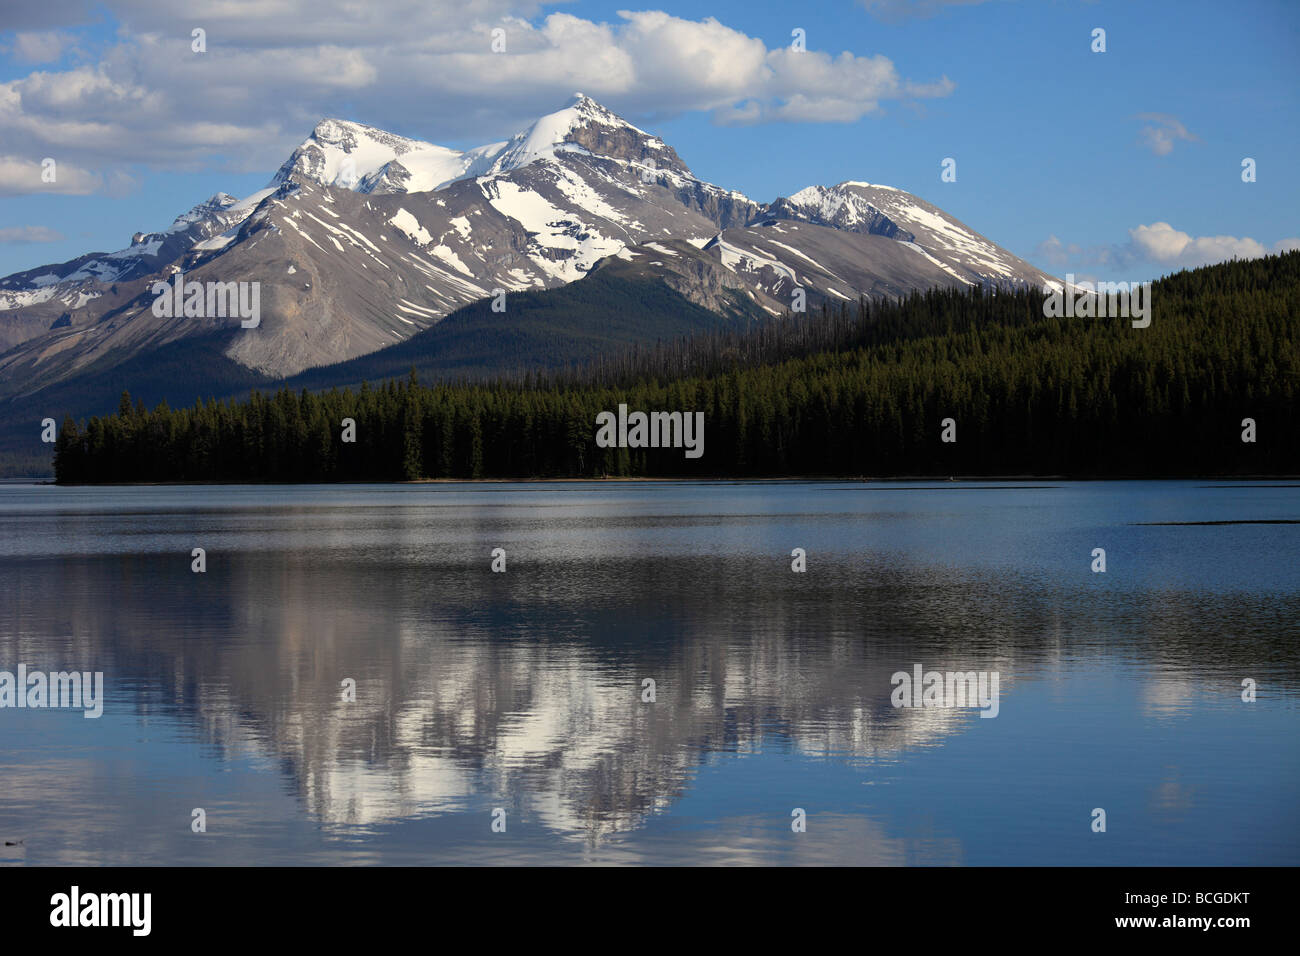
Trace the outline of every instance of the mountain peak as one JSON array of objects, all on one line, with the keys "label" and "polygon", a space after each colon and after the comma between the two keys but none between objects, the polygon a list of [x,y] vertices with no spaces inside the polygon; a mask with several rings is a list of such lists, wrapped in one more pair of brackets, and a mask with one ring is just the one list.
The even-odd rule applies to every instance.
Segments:
[{"label": "mountain peak", "polygon": [[592,123],[609,126],[635,128],[589,97],[579,92],[574,95],[566,106],[559,110],[539,117],[525,130],[515,136],[507,150],[510,155],[510,166],[522,165],[564,143],[577,142],[576,134],[579,129]]},{"label": "mountain peak", "polygon": [[324,117],[317,123],[308,138],[323,142],[333,142],[340,141],[355,129],[364,128],[364,125],[355,122],[332,117]]},{"label": "mountain peak", "polygon": [[553,158],[557,151],[578,150],[603,158],[643,164],[690,175],[690,171],[671,148],[656,137],[636,127],[608,108],[581,92],[575,92],[565,107],[540,117],[510,141],[498,156],[492,167],[493,174],[508,171],[539,160]]},{"label": "mountain peak", "polygon": [[434,144],[409,138],[357,122],[325,117],[314,128],[311,134],[291,155],[272,180],[273,187],[290,180],[306,181],[369,192],[377,178],[391,172],[389,179],[411,180],[414,174],[420,181],[419,189],[432,189],[462,172],[464,153]]},{"label": "mountain peak", "polygon": [[358,122],[333,118],[323,118],[314,128],[307,141],[302,144],[302,148],[314,143],[324,147],[337,147],[344,153],[373,152],[378,148],[400,155],[413,150],[428,148],[435,144],[412,139]]},{"label": "mountain peak", "polygon": [[405,193],[435,191],[462,179],[505,173],[536,162],[554,159],[558,152],[575,151],[688,175],[690,171],[671,148],[657,138],[636,127],[586,94],[576,90],[562,109],[541,116],[507,142],[493,143],[464,152],[409,138],[354,121],[330,117],[322,118],[277,172],[269,185],[272,189],[289,182],[307,182],[350,189],[365,193]]},{"label": "mountain peak", "polygon": [[602,114],[616,119],[620,119],[614,112],[593,98],[582,92],[574,92],[570,98],[564,109],[577,109],[587,113]]}]

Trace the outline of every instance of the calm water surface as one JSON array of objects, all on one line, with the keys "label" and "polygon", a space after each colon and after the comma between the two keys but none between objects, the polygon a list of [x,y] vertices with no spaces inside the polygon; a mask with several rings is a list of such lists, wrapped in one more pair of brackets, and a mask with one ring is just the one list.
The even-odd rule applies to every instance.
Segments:
[{"label": "calm water surface", "polygon": [[[1011,483],[632,483],[100,488],[0,485],[0,669],[103,671],[107,701],[97,721],[70,710],[0,709],[0,839],[0,864],[712,863],[953,864],[1300,864],[1300,484],[1203,482]],[[921,664],[926,670],[998,672],[1001,701],[995,720],[967,708],[893,708],[891,674]],[[190,572],[192,548],[207,549],[207,573]],[[791,573],[791,549],[807,550],[807,573]],[[506,549],[507,573],[490,572],[492,549]],[[206,809],[207,833],[190,832],[194,807]],[[1091,832],[1092,809],[1106,809],[1107,832]],[[806,810],[807,832],[791,832],[792,809]],[[1096,547],[1106,549],[1107,573],[1089,570]],[[491,832],[493,808],[506,810],[506,833]],[[1256,681],[1257,701],[1242,702],[1242,679]],[[356,680],[356,702],[341,700],[346,678]],[[655,680],[655,702],[642,702],[644,680]]]}]

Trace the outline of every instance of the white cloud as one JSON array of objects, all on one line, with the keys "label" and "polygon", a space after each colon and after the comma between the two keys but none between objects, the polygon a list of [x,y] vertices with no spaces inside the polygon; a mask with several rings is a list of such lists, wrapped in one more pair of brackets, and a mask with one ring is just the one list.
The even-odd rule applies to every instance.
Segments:
[{"label": "white cloud", "polygon": [[88,195],[94,193],[124,194],[134,185],[130,175],[115,169],[107,175],[93,172],[73,164],[56,160],[53,169],[54,181],[48,182],[43,174],[46,168],[41,161],[21,157],[0,155],[0,196],[11,195],[38,194]]},{"label": "white cloud", "polygon": [[1300,238],[1284,238],[1269,245],[1253,238],[1222,235],[1197,237],[1177,229],[1167,222],[1159,221],[1129,229],[1129,242],[1087,247],[1064,243],[1053,234],[1039,244],[1032,254],[1058,270],[1068,265],[1077,271],[1079,267],[1105,268],[1116,272],[1144,265],[1160,267],[1164,272],[1200,267],[1233,259],[1250,259],[1300,249]]},{"label": "white cloud", "polygon": [[61,58],[64,52],[73,42],[72,37],[60,31],[21,31],[16,33],[12,42],[8,47],[15,58],[22,62],[31,63],[46,63],[55,61]]},{"label": "white cloud", "polygon": [[1139,132],[1139,142],[1159,157],[1171,153],[1177,141],[1199,142],[1199,138],[1189,132],[1183,123],[1172,115],[1156,113],[1138,114],[1137,119],[1142,120],[1145,124]]},{"label": "white cloud", "polygon": [[[110,5],[118,21],[117,37],[86,64],[62,70],[39,70],[0,84],[0,143],[27,160],[58,154],[89,169],[137,163],[157,169],[203,169],[219,154],[241,171],[271,170],[324,116],[342,116],[435,142],[463,145],[508,135],[541,113],[559,108],[578,88],[635,120],[703,110],[721,125],[768,122],[850,122],[880,112],[886,102],[945,96],[954,88],[947,76],[918,82],[900,76],[888,57],[774,48],[713,18],[689,20],[658,11],[621,11],[611,22],[597,22],[559,11],[540,16],[540,4],[516,0],[399,0],[379,7],[359,6],[352,0],[281,0],[268,4],[226,3],[197,15],[166,0],[120,0]],[[206,53],[191,51],[191,29],[206,30]],[[491,30],[505,29],[506,53],[491,52]],[[75,29],[78,5],[56,0]]]},{"label": "white cloud", "polygon": [[1032,255],[1045,261],[1054,267],[1063,266],[1073,257],[1078,256],[1082,253],[1082,249],[1076,244],[1065,244],[1053,234],[1038,244]]},{"label": "white cloud", "polygon": [[1175,229],[1167,222],[1157,222],[1150,225],[1141,225],[1129,231],[1134,253],[1150,261],[1179,268],[1189,268],[1226,261],[1233,258],[1246,259],[1258,258],[1269,253],[1295,248],[1300,239],[1283,239],[1274,244],[1271,249],[1255,239],[1247,237],[1239,238],[1225,235],[1196,237]]},{"label": "white cloud", "polygon": [[61,233],[44,226],[18,226],[0,228],[0,243],[38,243],[59,241],[65,238]]}]

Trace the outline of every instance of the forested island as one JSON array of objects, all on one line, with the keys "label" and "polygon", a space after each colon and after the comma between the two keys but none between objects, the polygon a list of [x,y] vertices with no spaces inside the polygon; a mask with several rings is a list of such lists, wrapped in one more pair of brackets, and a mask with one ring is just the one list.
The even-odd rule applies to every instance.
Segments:
[{"label": "forested island", "polygon": [[[1300,251],[1181,272],[1153,284],[1151,326],[1134,329],[1127,318],[1048,318],[1040,291],[934,290],[898,300],[863,300],[761,322],[744,331],[712,332],[627,352],[576,368],[480,382],[419,383],[416,376],[350,391],[252,393],[247,400],[147,409],[124,395],[117,414],[61,424],[56,442],[55,469],[59,483],[272,481],[285,482],[634,477],[825,477],[953,475],[1175,476],[1300,474]],[[704,412],[705,454],[691,459],[675,448],[598,448],[596,417],[621,405],[649,411]]]}]

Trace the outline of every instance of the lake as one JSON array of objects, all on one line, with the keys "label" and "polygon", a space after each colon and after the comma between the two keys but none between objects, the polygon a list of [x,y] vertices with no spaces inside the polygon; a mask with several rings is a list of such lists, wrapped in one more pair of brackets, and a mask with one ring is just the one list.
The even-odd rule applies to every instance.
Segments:
[{"label": "lake", "polygon": [[[1300,482],[1027,482],[504,483],[318,486],[67,487],[0,484],[0,672],[103,672],[102,716],[51,706],[0,708],[0,843],[0,864],[511,864],[1300,865]],[[997,709],[953,702],[948,684],[896,706],[902,674],[987,676]]]}]

